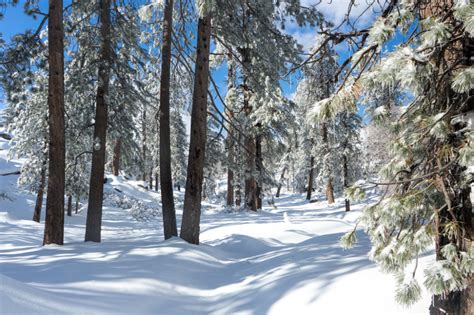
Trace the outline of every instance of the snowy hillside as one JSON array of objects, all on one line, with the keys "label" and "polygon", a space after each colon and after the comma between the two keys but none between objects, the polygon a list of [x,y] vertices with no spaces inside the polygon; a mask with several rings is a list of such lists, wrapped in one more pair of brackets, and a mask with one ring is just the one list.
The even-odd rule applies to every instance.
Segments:
[{"label": "snowy hillside", "polygon": [[[84,243],[85,207],[77,214],[65,219],[65,246],[42,246],[43,225],[31,221],[35,197],[15,191],[17,175],[0,176],[0,191],[3,197],[0,202],[0,314],[281,314],[393,314],[426,314],[430,298],[425,292],[422,301],[408,309],[397,306],[393,298],[394,280],[389,276],[382,274],[367,257],[370,246],[368,238],[362,231],[358,232],[359,243],[352,250],[343,250],[338,243],[342,234],[352,228],[363,204],[356,204],[350,213],[344,212],[342,200],[337,200],[336,205],[328,208],[324,202],[308,204],[302,195],[284,195],[276,201],[276,207],[266,207],[257,213],[243,212],[226,212],[221,205],[203,204],[201,246],[190,245],[177,238],[163,242],[158,193],[140,188],[139,182],[129,182],[120,177],[108,177],[103,223],[103,243]],[[137,210],[127,209],[127,201],[133,198],[141,200],[142,206],[158,216],[149,215],[145,221]],[[21,164],[6,161],[6,150],[0,150],[0,174],[17,169]],[[180,220],[183,194],[176,192],[178,215]],[[372,202],[377,196],[371,194],[366,202]],[[431,259],[425,257],[420,262],[424,264]]]}]

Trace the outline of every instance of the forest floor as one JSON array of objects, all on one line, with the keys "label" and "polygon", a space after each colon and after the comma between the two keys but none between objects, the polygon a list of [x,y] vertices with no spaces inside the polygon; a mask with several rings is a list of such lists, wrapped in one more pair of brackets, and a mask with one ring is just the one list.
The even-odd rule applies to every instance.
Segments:
[{"label": "forest floor", "polygon": [[[342,199],[338,199],[334,206],[328,207],[325,201],[309,203],[299,194],[287,194],[275,199],[275,206],[266,205],[263,210],[256,213],[226,210],[221,204],[204,203],[201,230],[201,244],[197,246],[188,244],[178,238],[163,241],[160,215],[143,220],[143,212],[128,209],[124,196],[141,200],[151,214],[159,202],[159,193],[142,189],[137,182],[109,176],[103,216],[102,243],[84,243],[86,208],[82,205],[79,213],[65,219],[65,246],[41,246],[44,225],[31,221],[35,196],[17,191],[16,186],[17,175],[0,176],[0,256],[0,314],[9,314],[272,314],[422,314],[427,314],[430,299],[425,291],[421,301],[410,308],[399,307],[394,300],[395,281],[391,276],[381,273],[367,257],[371,245],[367,236],[361,229],[357,234],[359,241],[353,249],[343,250],[339,244],[339,237],[353,228],[363,206],[377,199],[377,195],[369,194],[367,200],[352,206],[352,212],[345,213]],[[0,174],[17,170],[21,163],[6,160],[6,151],[0,147]],[[183,194],[176,191],[178,221],[180,221]],[[431,262],[431,257],[422,257],[420,264]]]}]

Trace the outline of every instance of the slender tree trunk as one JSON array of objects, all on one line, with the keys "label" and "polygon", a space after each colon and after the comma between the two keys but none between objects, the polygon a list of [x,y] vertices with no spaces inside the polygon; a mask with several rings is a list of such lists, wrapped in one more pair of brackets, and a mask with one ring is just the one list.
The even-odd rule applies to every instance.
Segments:
[{"label": "slender tree trunk", "polygon": [[[328,175],[326,187],[326,197],[329,205],[334,203],[334,191],[332,183],[331,169],[328,170]],[[325,144],[329,151],[329,144],[327,127],[326,123],[322,123],[322,140]],[[327,167],[329,168],[329,164]]]},{"label": "slender tree trunk", "polygon": [[280,180],[278,184],[276,195],[277,199],[278,198],[280,197],[281,189],[282,187],[285,174],[288,168],[288,166],[285,166],[282,171],[280,178]]},{"label": "slender tree trunk", "polygon": [[121,145],[122,141],[119,137],[119,139],[117,139],[114,145],[113,154],[112,168],[112,172],[114,176],[118,176],[119,174],[120,169],[120,165]]},{"label": "slender tree trunk", "polygon": [[309,200],[311,200],[312,192],[313,188],[314,176],[314,160],[315,160],[314,156],[311,156],[310,159],[310,167],[308,179],[308,187],[306,199]]},{"label": "slender tree trunk", "polygon": [[34,210],[33,221],[40,222],[42,206],[43,202],[44,191],[46,182],[46,165],[43,165],[40,176],[40,181],[37,193],[36,202]]},{"label": "slender tree trunk", "polygon": [[[232,168],[234,167],[234,151],[233,128],[231,124],[229,124],[228,129],[228,133],[226,141],[227,145],[227,192],[226,205],[230,207],[234,205],[234,173]],[[228,56],[228,77],[227,92],[234,88],[234,70],[233,65],[232,56],[230,53]],[[228,116],[231,123],[233,123],[233,112],[230,110],[228,110]],[[232,106],[229,103],[228,106]]]},{"label": "slender tree trunk", "polygon": [[160,177],[162,204],[164,235],[165,239],[169,239],[173,236],[177,236],[177,227],[175,209],[173,194],[173,189],[171,169],[171,153],[170,130],[170,78],[171,56],[171,39],[173,19],[173,0],[165,0],[165,6],[163,32],[162,55],[162,62],[160,90],[159,124],[160,146]]},{"label": "slender tree trunk", "polygon": [[142,181],[145,181],[144,186],[146,186],[147,170],[147,163],[148,159],[147,154],[147,147],[146,143],[147,139],[147,120],[146,109],[144,106],[142,113],[142,171]]},{"label": "slender tree trunk", "polygon": [[[347,189],[349,187],[348,176],[348,163],[346,154],[344,154],[343,157],[343,183],[344,189]],[[346,198],[345,201],[345,210],[346,212],[350,211],[350,200]]]},{"label": "slender tree trunk", "polygon": [[65,180],[65,141],[64,118],[64,44],[63,11],[63,5],[62,0],[49,0],[48,46],[49,64],[48,99],[49,119],[49,165],[46,207],[46,215],[43,245],[55,243],[62,246],[64,237],[64,202]]},{"label": "slender tree trunk", "polygon": [[68,195],[67,208],[67,214],[68,216],[72,216],[72,195],[70,194]]},{"label": "slender tree trunk", "polygon": [[[237,163],[239,164],[237,170],[237,177],[235,187],[235,203],[236,207],[240,207],[241,205],[241,181],[242,177],[241,174],[242,166],[241,168],[241,163]],[[240,157],[242,152],[241,145],[241,134],[239,133],[238,137],[237,156],[238,157]]]},{"label": "slender tree trunk", "polygon": [[[262,201],[261,190],[263,178],[263,167],[262,146],[262,135],[258,134],[256,137],[255,141],[256,145],[256,154],[255,159],[256,171],[258,172],[259,176],[259,181],[256,181],[256,208],[258,209],[262,209]],[[261,127],[260,123],[257,127],[257,129]]]},{"label": "slender tree trunk", "polygon": [[158,191],[159,185],[159,177],[158,173],[155,173],[155,191]]},{"label": "slender tree trunk", "polygon": [[198,27],[197,52],[195,71],[191,125],[191,133],[187,172],[187,177],[183,210],[182,226],[180,236],[189,243],[199,244],[200,221],[201,209],[201,195],[203,176],[204,163],[207,135],[207,96],[209,84],[209,60],[211,25],[211,20],[210,13],[199,19]]},{"label": "slender tree trunk", "polygon": [[110,0],[100,0],[99,17],[100,24],[101,44],[100,60],[98,73],[99,77],[96,98],[96,111],[94,129],[94,139],[90,180],[85,240],[86,241],[101,242],[102,213],[105,160],[108,106],[109,81],[111,61],[110,24]]},{"label": "slender tree trunk", "polygon": [[80,195],[79,194],[76,196],[75,209],[75,214],[79,213],[78,212],[80,199]]}]

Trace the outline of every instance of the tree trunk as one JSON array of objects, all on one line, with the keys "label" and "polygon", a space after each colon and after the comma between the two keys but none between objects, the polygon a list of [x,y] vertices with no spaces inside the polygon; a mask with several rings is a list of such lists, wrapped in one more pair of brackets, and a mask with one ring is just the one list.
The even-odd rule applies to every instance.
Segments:
[{"label": "tree trunk", "polygon": [[[256,171],[258,172],[259,176],[259,181],[256,181],[256,208],[258,209],[262,209],[262,201],[261,190],[263,179],[263,167],[262,146],[262,135],[258,134],[256,137],[255,141],[256,145],[256,154],[255,159]],[[260,128],[261,126],[260,124],[256,127]]]},{"label": "tree trunk", "polygon": [[159,177],[158,173],[155,173],[155,191],[158,191],[159,183]]},{"label": "tree trunk", "polygon": [[[226,141],[227,147],[227,188],[226,205],[230,207],[234,206],[234,173],[232,168],[234,167],[234,153],[233,126],[229,123],[228,129],[228,133]],[[228,77],[227,92],[234,88],[234,70],[233,66],[232,55],[228,53]],[[231,123],[233,123],[233,112],[229,109],[227,115]],[[231,106],[231,103],[226,105]]]},{"label": "tree trunk", "polygon": [[119,175],[120,167],[120,162],[121,148],[121,144],[122,140],[120,139],[121,138],[117,139],[114,145],[113,154],[112,168],[112,172],[114,176],[118,176]]},{"label": "tree trunk", "polygon": [[166,0],[165,5],[163,31],[162,56],[162,62],[160,90],[159,127],[160,170],[160,177],[162,204],[164,235],[165,239],[169,239],[173,236],[177,236],[177,227],[173,191],[171,168],[171,153],[170,130],[170,78],[171,56],[171,39],[173,19],[173,0]]},{"label": "tree trunk", "polygon": [[308,179],[308,186],[306,199],[309,200],[311,200],[312,192],[313,188],[314,176],[314,160],[315,160],[314,156],[311,156],[310,159],[310,167]]},{"label": "tree trunk", "polygon": [[146,143],[147,139],[147,129],[146,131],[147,125],[147,120],[146,109],[144,106],[142,113],[142,171],[142,180],[144,183],[145,181],[144,186],[146,186],[146,181],[147,173],[146,169],[148,159],[147,158],[147,147]]},{"label": "tree trunk", "polygon": [[[348,166],[347,157],[345,153],[343,156],[343,183],[344,189],[347,189],[349,187],[348,178]],[[345,201],[345,210],[346,212],[350,211],[350,200],[346,198]]]},{"label": "tree trunk", "polygon": [[63,5],[62,0],[49,0],[48,46],[49,62],[48,98],[49,120],[49,165],[46,207],[46,215],[43,245],[55,243],[62,246],[64,237],[64,202],[65,180],[65,140],[64,117],[64,44],[63,11]]},{"label": "tree trunk", "polygon": [[182,224],[180,236],[187,242],[195,244],[199,244],[200,221],[201,207],[201,198],[204,162],[207,136],[207,97],[209,82],[209,60],[211,25],[211,18],[209,13],[203,17],[199,19],[198,27],[197,50],[194,84],[192,113],[191,122],[191,132],[186,185],[183,212]]},{"label": "tree trunk", "polygon": [[42,206],[43,202],[44,191],[46,182],[46,165],[43,165],[40,176],[40,181],[37,193],[36,202],[34,210],[33,221],[40,222]]},{"label": "tree trunk", "polygon": [[68,195],[67,208],[67,214],[68,216],[72,216],[72,195],[70,194]]},{"label": "tree trunk", "polygon": [[[240,162],[237,169],[237,175],[235,187],[235,203],[236,207],[240,207],[241,205],[241,177],[242,179],[241,172],[242,168],[241,167]],[[242,156],[241,155],[242,148],[241,147],[241,134],[239,133],[238,137],[237,156],[238,157]]]},{"label": "tree trunk", "polygon": [[76,196],[75,209],[75,214],[79,213],[78,212],[80,199],[80,195],[79,194]]},{"label": "tree trunk", "polygon": [[108,106],[109,81],[111,61],[110,24],[110,0],[100,0],[99,17],[100,24],[101,44],[100,60],[98,73],[99,77],[96,98],[96,111],[94,129],[94,139],[90,180],[85,240],[86,241],[101,242],[102,213],[105,160]]},{"label": "tree trunk", "polygon": [[279,183],[277,188],[276,197],[279,198],[280,196],[281,189],[282,187],[285,174],[288,168],[288,166],[285,166],[283,169],[281,174]]},{"label": "tree trunk", "polygon": [[[330,168],[329,170],[328,168],[328,176],[326,188],[326,197],[329,205],[334,203],[334,191],[332,183],[331,172]],[[329,153],[329,144],[327,127],[326,123],[322,123],[322,140],[328,149],[328,155]],[[329,165],[325,166],[329,168]]]}]

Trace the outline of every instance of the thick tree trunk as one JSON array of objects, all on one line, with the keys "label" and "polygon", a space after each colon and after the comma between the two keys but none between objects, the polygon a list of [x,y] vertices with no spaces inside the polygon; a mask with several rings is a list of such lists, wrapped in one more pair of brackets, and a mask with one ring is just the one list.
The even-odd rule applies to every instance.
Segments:
[{"label": "thick tree trunk", "polygon": [[209,60],[211,25],[211,18],[209,14],[199,19],[198,27],[197,50],[194,84],[192,113],[191,122],[191,133],[187,172],[187,177],[183,210],[183,216],[180,236],[187,242],[195,244],[199,244],[200,221],[201,209],[201,198],[204,162],[207,136],[207,96],[209,84]]},{"label": "thick tree trunk", "polygon": [[311,200],[312,192],[313,188],[314,176],[314,160],[315,160],[314,156],[311,156],[310,159],[310,167],[308,179],[308,186],[306,199],[309,200]]},{"label": "thick tree trunk", "polygon": [[98,73],[99,77],[96,98],[96,111],[94,129],[94,142],[92,150],[92,160],[86,225],[85,241],[101,242],[102,213],[105,160],[108,106],[109,81],[111,61],[110,24],[110,0],[100,0],[99,17],[100,24],[101,44],[100,60]]},{"label": "thick tree trunk", "polygon": [[121,145],[122,141],[119,137],[119,139],[117,139],[114,145],[113,154],[112,168],[112,172],[114,176],[118,176],[119,174],[120,169],[120,165]]},{"label": "thick tree trunk", "polygon": [[[344,189],[347,189],[349,187],[348,176],[348,164],[347,157],[344,153],[343,158],[343,183]],[[345,201],[345,210],[346,212],[350,211],[350,200],[346,198]]]},{"label": "thick tree trunk", "polygon": [[160,90],[159,124],[160,148],[160,177],[162,204],[164,235],[165,239],[169,239],[173,236],[177,236],[177,227],[173,191],[171,168],[171,153],[170,130],[170,78],[171,56],[171,39],[173,19],[173,0],[165,0],[165,6],[163,32],[162,55],[162,62]]},{"label": "thick tree trunk", "polygon": [[288,168],[288,166],[285,166],[282,171],[280,178],[280,180],[278,184],[276,195],[277,199],[278,198],[280,197],[281,189],[282,187],[285,174]]},{"label": "thick tree trunk", "polygon": [[68,195],[67,206],[67,214],[68,216],[72,216],[72,195],[70,194]]},{"label": "thick tree trunk", "polygon": [[48,96],[49,122],[49,165],[46,207],[46,215],[43,245],[55,243],[62,246],[64,237],[64,202],[65,180],[65,142],[64,119],[64,44],[63,13],[63,5],[62,0],[50,0],[49,5],[48,42],[49,66]]},{"label": "thick tree trunk", "polygon": [[38,189],[37,194],[35,206],[34,210],[33,221],[40,222],[42,206],[43,202],[44,191],[46,183],[46,165],[43,165],[42,170],[41,168],[40,180]]}]

